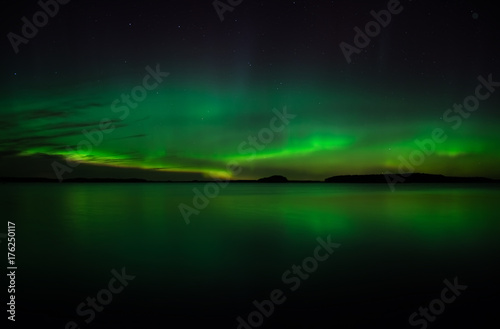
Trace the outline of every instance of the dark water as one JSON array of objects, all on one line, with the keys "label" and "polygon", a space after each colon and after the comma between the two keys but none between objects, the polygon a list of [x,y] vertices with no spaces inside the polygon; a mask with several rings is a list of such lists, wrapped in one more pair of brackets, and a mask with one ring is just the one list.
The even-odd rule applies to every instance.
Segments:
[{"label": "dark water", "polygon": [[[499,186],[457,185],[400,185],[393,194],[386,185],[310,184],[230,184],[186,225],[178,209],[180,203],[191,205],[194,187],[203,190],[204,184],[174,184],[2,184],[0,189],[4,223],[0,233],[7,232],[7,220],[16,222],[17,300],[16,326],[24,327],[64,328],[68,321],[74,321],[82,328],[212,327],[217,328],[238,328],[238,316],[246,319],[257,308],[251,302],[267,300],[275,289],[282,291],[281,304],[260,324],[256,315],[253,323],[265,328],[424,328],[409,323],[409,316],[440,296],[446,279],[452,282],[456,276],[459,283],[468,287],[432,321],[428,321],[428,328],[485,328],[488,320],[497,318],[499,303]],[[89,297],[95,297],[113,278],[111,270],[122,271],[135,276],[121,292],[112,295],[112,301],[87,324],[90,315],[78,316],[76,308]],[[323,260],[311,263],[319,238],[340,244],[331,255],[321,248]],[[307,278],[289,272],[287,283],[281,276],[295,264],[301,266],[306,258],[309,262]]]}]

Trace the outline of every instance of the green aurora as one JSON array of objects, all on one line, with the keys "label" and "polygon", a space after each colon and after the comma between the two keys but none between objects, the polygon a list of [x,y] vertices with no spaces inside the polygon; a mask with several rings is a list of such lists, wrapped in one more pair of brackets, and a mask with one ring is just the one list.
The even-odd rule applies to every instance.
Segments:
[{"label": "green aurora", "polygon": [[[207,179],[212,176],[236,179],[253,179],[276,174],[293,179],[319,179],[342,174],[363,174],[408,171],[401,159],[409,160],[413,152],[420,152],[415,140],[428,140],[438,128],[448,137],[414,166],[414,172],[460,176],[481,176],[500,178],[498,146],[500,142],[500,97],[495,89],[499,80],[496,43],[500,35],[495,14],[486,7],[468,3],[435,5],[431,9],[426,3],[402,2],[403,10],[348,64],[339,46],[341,42],[353,43],[355,26],[362,27],[373,18],[369,11],[385,9],[387,1],[376,3],[279,1],[241,4],[222,23],[210,2],[204,5],[190,1],[175,2],[169,10],[159,10],[163,5],[149,0],[147,5],[129,2],[116,4],[71,2],[15,54],[7,38],[0,85],[0,169],[3,176],[31,176],[55,178],[58,172],[65,177],[132,177],[163,180]],[[475,93],[479,76],[492,79],[493,90],[483,87],[480,93],[490,95],[463,118],[447,111]],[[269,142],[251,146],[248,138],[265,134],[276,111],[285,110],[295,117],[280,131],[267,136]],[[121,99],[143,84],[143,79],[150,73],[146,67],[170,73],[158,79],[149,78],[147,94],[138,94],[141,100],[127,106]],[[34,3],[10,14],[5,23],[8,32],[21,33],[23,15],[29,16],[41,8]],[[93,135],[97,143],[91,143],[84,132],[99,130],[102,119],[110,119],[110,131]],[[241,167],[237,175],[226,168],[235,162]],[[88,145],[79,150],[79,142]]]},{"label": "green aurora", "polygon": [[[497,168],[500,158],[497,149],[500,137],[496,129],[498,123],[489,117],[495,102],[486,100],[455,130],[451,119],[443,120],[443,114],[450,106],[445,97],[427,98],[417,94],[395,95],[388,96],[373,89],[362,89],[330,84],[304,86],[300,83],[289,83],[279,88],[257,84],[244,87],[227,85],[215,87],[209,83],[199,83],[194,86],[181,82],[177,84],[173,75],[169,75],[157,88],[151,91],[133,108],[120,100],[113,106],[113,101],[135,86],[108,88],[116,84],[124,85],[123,81],[102,83],[106,88],[84,86],[61,88],[47,95],[38,91],[27,91],[2,101],[2,107],[7,109],[2,118],[4,137],[0,145],[4,155],[16,149],[15,155],[3,156],[3,171],[13,156],[19,161],[23,159],[48,158],[67,166],[65,160],[91,165],[97,175],[99,167],[133,168],[158,173],[157,177],[174,177],[179,173],[189,174],[181,177],[198,178],[221,177],[235,179],[253,179],[272,174],[284,174],[293,179],[321,179],[336,174],[360,174],[397,172],[401,157],[406,159],[418,148],[414,140],[430,139],[435,128],[442,128],[447,136],[446,142],[436,144],[435,152],[426,155],[423,163],[414,167],[415,171],[462,176],[482,175],[499,178],[500,173]],[[286,107],[286,112],[295,115],[283,130],[259,140],[259,131],[269,127],[269,122],[274,116],[273,108],[281,110]],[[55,176],[53,161],[48,167],[19,173],[12,167],[7,168],[13,176]],[[104,119],[112,121],[110,131],[97,133],[100,129],[99,122]],[[93,175],[84,170],[79,174],[79,166],[71,170],[71,177]],[[236,175],[227,169],[228,164],[239,164],[242,168]],[[77,147],[82,140],[92,142],[92,147]],[[248,136],[256,136],[258,145],[248,143]],[[141,81],[141,72],[137,72],[137,81]]]}]

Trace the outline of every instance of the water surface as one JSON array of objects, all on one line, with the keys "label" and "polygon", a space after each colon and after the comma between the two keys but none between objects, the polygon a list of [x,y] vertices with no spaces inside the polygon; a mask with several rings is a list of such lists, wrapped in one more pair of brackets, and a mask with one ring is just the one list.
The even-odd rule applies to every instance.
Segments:
[{"label": "water surface", "polygon": [[[499,185],[442,185],[422,184],[400,185],[393,194],[386,185],[340,184],[230,184],[186,225],[178,209],[180,203],[191,205],[194,187],[203,190],[204,183],[141,184],[87,184],[1,184],[0,190],[5,218],[17,224],[18,298],[18,323],[63,329],[66,322],[73,320],[85,328],[144,328],[149,323],[190,328],[205,325],[222,328],[237,328],[237,316],[245,318],[255,309],[252,301],[268,299],[271,291],[281,289],[287,298],[263,324],[262,328],[400,328],[411,327],[408,320],[409,315],[439,296],[444,286],[443,280],[457,278],[469,288],[431,324],[437,328],[479,327],[496,313],[499,305],[498,263],[500,226],[497,206],[500,199]],[[106,286],[112,277],[110,270],[123,268],[136,277],[88,326],[76,312],[76,307]],[[293,291],[282,280],[283,273],[313,254],[318,238],[328,238],[341,246]]]}]

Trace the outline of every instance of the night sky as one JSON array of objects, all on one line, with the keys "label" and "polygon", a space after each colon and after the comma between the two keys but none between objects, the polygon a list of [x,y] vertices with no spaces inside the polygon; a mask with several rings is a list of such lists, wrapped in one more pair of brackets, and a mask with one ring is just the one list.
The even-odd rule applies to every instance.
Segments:
[{"label": "night sky", "polygon": [[[486,1],[389,1],[393,13],[387,26],[370,32],[369,44],[346,57],[340,45],[344,42],[355,48],[356,26],[364,31],[367,23],[376,19],[369,13],[388,9],[388,1],[326,1],[245,0],[222,14],[223,22],[211,1],[91,1],[73,0],[59,6],[58,11],[43,24],[44,15],[35,16],[41,21],[37,34],[23,37],[23,16],[30,22],[41,7],[36,1],[18,1],[2,10],[2,57],[0,83],[0,176],[23,177],[131,177],[166,180],[208,179],[212,177],[251,179],[277,174],[293,179],[319,179],[342,174],[373,174],[402,171],[404,160],[412,163],[415,172],[461,176],[483,176],[500,179],[500,114],[499,27],[497,11]],[[269,130],[271,120],[284,110],[291,119],[274,120],[280,131]],[[228,170],[228,164],[239,164],[239,172]],[[425,143],[438,135],[441,142]],[[258,138],[253,147],[248,136]],[[24,32],[35,34],[26,27]]]}]

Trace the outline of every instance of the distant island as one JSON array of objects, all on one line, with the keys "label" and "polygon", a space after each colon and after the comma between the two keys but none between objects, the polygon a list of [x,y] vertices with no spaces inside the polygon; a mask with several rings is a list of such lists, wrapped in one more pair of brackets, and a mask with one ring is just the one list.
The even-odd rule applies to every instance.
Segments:
[{"label": "distant island", "polygon": [[[499,183],[499,180],[481,177],[453,177],[433,174],[415,173],[404,177],[404,182],[399,183]],[[380,174],[375,174],[373,175],[349,175],[335,176],[325,179],[325,182],[330,183],[387,183],[386,175]]]},{"label": "distant island", "polygon": [[257,182],[270,183],[285,183],[289,182],[287,178],[283,176],[278,175],[274,175],[272,176],[258,179]]},{"label": "distant island", "polygon": [[[387,183],[386,175],[381,174],[374,174],[370,175],[342,175],[329,177],[322,181],[316,180],[288,180],[285,176],[277,175],[261,178],[257,180],[230,180],[230,182],[237,183],[351,183],[374,184]],[[404,182],[400,182],[401,184],[416,183],[500,183],[500,180],[481,177],[454,177],[434,174],[414,173],[404,178]],[[121,178],[70,178],[62,181],[61,183],[199,183],[214,182],[214,180],[170,181],[156,181],[134,178],[119,179]],[[60,183],[57,179],[31,177],[0,177],[0,183]]]}]

